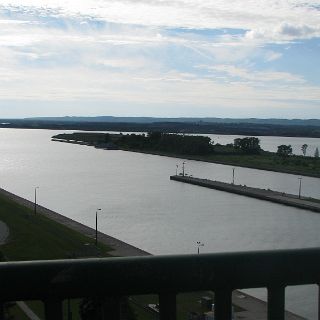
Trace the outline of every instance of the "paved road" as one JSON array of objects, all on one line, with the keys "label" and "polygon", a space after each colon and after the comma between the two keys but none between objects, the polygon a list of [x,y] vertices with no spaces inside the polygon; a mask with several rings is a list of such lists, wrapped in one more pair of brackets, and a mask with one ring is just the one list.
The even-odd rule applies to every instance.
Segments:
[{"label": "paved road", "polygon": [[0,245],[5,243],[6,240],[9,235],[9,230],[6,224],[1,221],[0,222]]}]

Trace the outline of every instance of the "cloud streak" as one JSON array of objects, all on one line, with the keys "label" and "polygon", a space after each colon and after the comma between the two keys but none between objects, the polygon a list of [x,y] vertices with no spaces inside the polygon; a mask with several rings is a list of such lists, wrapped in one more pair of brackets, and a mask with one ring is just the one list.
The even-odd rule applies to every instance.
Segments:
[{"label": "cloud streak", "polygon": [[75,1],[67,0],[63,1],[55,0],[29,0],[25,1],[13,0],[8,1],[4,0],[1,5],[3,9],[14,11],[17,15],[30,16],[35,15],[39,17],[59,17],[73,19],[93,19],[123,24],[128,24],[158,27],[189,28],[201,29],[205,28],[212,29],[231,28],[235,29],[252,30],[256,33],[262,33],[272,29],[280,34],[292,37],[310,37],[319,35],[319,1],[309,0],[304,1],[298,0],[287,1],[267,0],[257,2],[252,0],[243,1],[239,0],[228,1],[218,0],[214,1],[208,0],[181,0],[165,1],[159,0],[155,1],[135,0],[97,0]]}]

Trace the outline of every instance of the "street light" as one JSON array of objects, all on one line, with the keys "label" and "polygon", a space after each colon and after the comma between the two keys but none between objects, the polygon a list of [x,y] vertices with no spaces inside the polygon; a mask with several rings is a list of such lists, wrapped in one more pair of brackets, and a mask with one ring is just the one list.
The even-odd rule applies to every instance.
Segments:
[{"label": "street light", "polygon": [[38,213],[37,212],[37,189],[39,189],[38,185],[37,187],[34,188],[34,214]]},{"label": "street light", "polygon": [[302,177],[298,178],[299,180],[299,200],[301,197],[301,185]]},{"label": "street light", "polygon": [[199,241],[197,241],[197,252],[199,255],[200,251],[200,247],[203,247],[205,245]]},{"label": "street light", "polygon": [[98,231],[97,227],[98,217],[98,211],[101,211],[101,208],[98,208],[96,211],[96,217],[95,215],[96,221],[95,236],[95,244],[97,247],[98,241]]},{"label": "street light", "polygon": [[178,169],[179,165],[177,163],[176,165],[176,177],[178,174]]},{"label": "street light", "polygon": [[232,183],[234,186],[234,180],[235,172],[235,168],[231,169],[233,170],[232,179]]},{"label": "street light", "polygon": [[182,166],[182,176],[185,176],[185,163],[187,162],[183,161]]}]

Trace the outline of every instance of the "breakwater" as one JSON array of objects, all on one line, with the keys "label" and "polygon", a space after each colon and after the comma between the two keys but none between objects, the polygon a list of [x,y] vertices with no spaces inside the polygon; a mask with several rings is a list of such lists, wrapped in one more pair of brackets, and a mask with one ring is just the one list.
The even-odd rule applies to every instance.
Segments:
[{"label": "breakwater", "polygon": [[250,187],[217,181],[207,179],[203,179],[187,176],[173,175],[175,176],[170,176],[170,180],[196,185],[208,188],[237,194],[250,197],[273,202],[302,209],[309,210],[320,213],[320,200],[311,198],[303,197],[300,198],[296,195],[288,194],[267,189],[262,189]]}]

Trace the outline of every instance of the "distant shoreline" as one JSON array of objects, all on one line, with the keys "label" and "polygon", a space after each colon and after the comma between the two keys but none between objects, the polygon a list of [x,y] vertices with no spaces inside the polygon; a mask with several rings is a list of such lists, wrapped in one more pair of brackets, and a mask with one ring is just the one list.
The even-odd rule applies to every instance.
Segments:
[{"label": "distant shoreline", "polygon": [[169,121],[159,122],[117,122],[99,121],[94,118],[84,121],[67,121],[62,118],[57,120],[29,119],[0,119],[0,128],[40,129],[59,130],[103,131],[126,132],[141,132],[160,131],[166,133],[206,134],[233,135],[256,136],[270,136],[293,137],[320,138],[320,120],[314,120],[317,122],[306,122],[303,124],[293,124],[265,123],[239,122],[206,122],[202,121],[186,122],[181,121],[173,122]]}]

